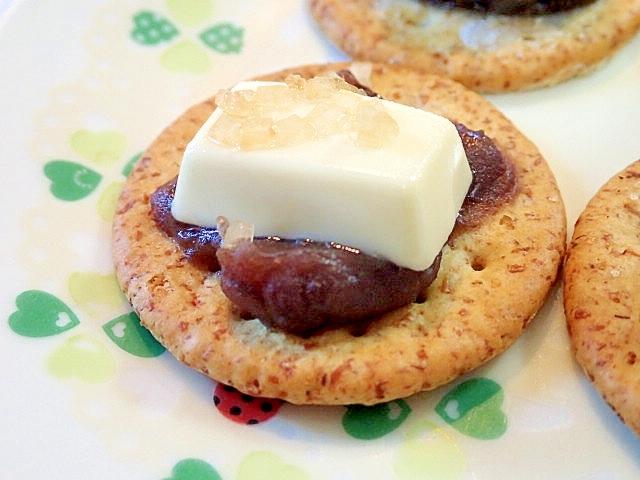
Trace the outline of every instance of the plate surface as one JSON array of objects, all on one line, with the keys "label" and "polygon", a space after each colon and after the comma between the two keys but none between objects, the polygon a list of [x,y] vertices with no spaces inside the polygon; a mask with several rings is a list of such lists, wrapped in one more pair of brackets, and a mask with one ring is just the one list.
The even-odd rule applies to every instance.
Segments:
[{"label": "plate surface", "polygon": [[[4,221],[1,252],[0,347],[2,351],[0,407],[0,477],[8,479],[267,479],[396,479],[481,480],[493,478],[603,480],[640,478],[640,439],[621,424],[584,377],[571,356],[564,321],[560,289],[556,288],[532,326],[511,349],[488,365],[440,389],[373,408],[305,407],[275,404],[256,426],[239,422],[260,408],[258,399],[249,404],[179,364],[138,327],[116,285],[109,249],[110,225],[115,199],[132,162],[163,128],[183,110],[220,89],[248,77],[299,64],[340,60],[347,58],[328,44],[307,15],[304,0],[265,2],[206,0],[68,0],[64,2],[0,1],[0,129],[0,159],[5,168],[0,180]],[[640,36],[592,75],[544,90],[488,97],[541,149],[555,173],[564,196],[570,228],[589,199],[609,177],[640,156]],[[229,414],[232,406],[243,406],[241,417]]]}]

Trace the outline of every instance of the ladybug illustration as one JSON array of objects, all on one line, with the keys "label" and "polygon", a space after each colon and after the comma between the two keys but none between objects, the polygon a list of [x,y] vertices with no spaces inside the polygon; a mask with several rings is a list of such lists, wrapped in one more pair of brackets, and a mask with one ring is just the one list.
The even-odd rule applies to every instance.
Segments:
[{"label": "ladybug illustration", "polygon": [[284,401],[277,399],[271,399],[259,398],[244,394],[232,387],[218,383],[215,388],[213,398],[214,404],[223,416],[235,422],[250,425],[257,424],[265,421],[275,416]]}]

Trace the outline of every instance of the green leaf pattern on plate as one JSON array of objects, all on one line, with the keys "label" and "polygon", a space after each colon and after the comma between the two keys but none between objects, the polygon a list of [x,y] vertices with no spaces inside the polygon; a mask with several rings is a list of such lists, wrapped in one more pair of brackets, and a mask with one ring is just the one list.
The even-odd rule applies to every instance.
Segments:
[{"label": "green leaf pattern on plate", "polygon": [[388,434],[400,426],[407,418],[411,414],[411,409],[405,400],[401,399],[371,406],[353,405],[347,407],[347,411],[344,415],[342,421],[343,427],[348,434],[357,439],[368,440],[379,438]]},{"label": "green leaf pattern on plate", "polygon": [[436,411],[443,420],[462,433],[478,439],[495,439],[504,434],[507,428],[507,418],[501,407],[504,397],[503,388],[496,382],[487,378],[474,378],[460,384],[443,397],[436,407]]},{"label": "green leaf pattern on plate", "polygon": [[218,52],[223,54],[240,53],[243,46],[243,38],[244,30],[230,23],[221,23],[206,30],[200,34],[200,39],[210,48]]},{"label": "green leaf pattern on plate", "polygon": [[[131,32],[131,37],[134,42],[140,45],[154,47],[160,45],[166,46],[160,60],[162,66],[168,71],[195,74],[202,74],[208,72],[212,63],[205,47],[222,55],[237,54],[241,53],[244,45],[244,28],[228,21],[215,24],[200,31],[196,38],[188,38],[188,29],[182,33],[175,25],[171,19],[151,10],[143,10],[135,14],[132,19],[133,25]],[[214,3],[210,0],[185,0],[179,1],[168,1],[169,16],[188,27],[192,27],[208,20],[214,8]]]},{"label": "green leaf pattern on plate", "polygon": [[61,300],[52,294],[39,290],[29,290],[21,293],[16,299],[16,311],[11,314],[8,320],[9,326],[15,333],[27,337],[44,337],[56,335],[71,329],[80,323],[75,313]]},{"label": "green leaf pattern on plate", "polygon": [[222,478],[215,468],[208,463],[202,460],[194,458],[188,458],[180,461],[173,467],[170,478],[169,476],[162,480],[222,480]]},{"label": "green leaf pattern on plate", "polygon": [[53,160],[45,164],[43,172],[45,176],[51,181],[50,190],[54,197],[66,201],[73,201],[80,200],[91,194],[97,187],[102,179],[102,175],[94,170],[72,161],[64,160]]},{"label": "green leaf pattern on plate", "polygon": [[153,46],[162,43],[168,42],[180,33],[170,21],[151,11],[141,11],[133,16],[134,27],[131,33],[132,39],[137,43],[143,45],[149,45]]},{"label": "green leaf pattern on plate", "polygon": [[141,325],[139,317],[133,312],[115,318],[104,325],[103,329],[112,341],[122,349],[131,354],[140,357],[155,357],[163,353],[165,349],[151,334],[148,330]]}]

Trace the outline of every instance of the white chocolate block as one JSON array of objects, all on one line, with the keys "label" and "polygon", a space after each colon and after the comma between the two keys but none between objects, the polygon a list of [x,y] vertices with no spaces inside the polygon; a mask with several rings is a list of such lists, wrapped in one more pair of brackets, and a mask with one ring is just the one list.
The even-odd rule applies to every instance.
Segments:
[{"label": "white chocolate block", "polygon": [[[225,111],[218,107],[188,145],[181,165],[172,211],[177,220],[203,226],[215,226],[218,217],[254,223],[256,236],[273,236],[331,241],[383,257],[403,267],[421,271],[430,265],[446,241],[470,185],[472,176],[460,138],[454,125],[443,117],[415,108],[337,88],[318,94],[309,92],[309,87],[259,82],[245,82],[235,87],[232,92],[241,92]],[[245,101],[259,105],[247,112]],[[264,98],[272,99],[273,105],[264,105]],[[256,99],[252,91],[262,93]]]}]

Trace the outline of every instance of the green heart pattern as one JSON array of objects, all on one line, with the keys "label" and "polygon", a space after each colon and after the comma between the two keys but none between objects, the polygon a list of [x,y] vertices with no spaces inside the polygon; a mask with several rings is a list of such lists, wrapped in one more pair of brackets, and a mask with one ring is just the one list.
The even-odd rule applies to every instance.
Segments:
[{"label": "green heart pattern", "polygon": [[[76,327],[80,322],[79,318],[69,306],[57,297],[47,292],[39,290],[27,290],[18,295],[15,300],[16,310],[8,317],[8,324],[11,330],[17,334],[26,337],[47,337],[57,335]],[[114,318],[102,326],[103,330],[110,339],[123,350],[138,357],[155,357],[161,355],[166,349],[155,340],[148,330],[141,325],[138,316],[133,312]],[[86,276],[84,278],[92,278],[100,280],[100,276],[96,275],[92,277]]]},{"label": "green heart pattern", "polygon": [[443,397],[436,407],[436,411],[443,420],[462,433],[475,438],[488,440],[497,438],[504,434],[507,428],[507,418],[501,407],[504,397],[503,388],[496,382],[487,378],[474,378],[460,384]]},{"label": "green heart pattern", "polygon": [[274,453],[266,451],[256,451],[248,454],[239,464],[237,476],[237,480],[309,480],[311,477],[305,470],[298,466],[290,464]]},{"label": "green heart pattern", "polygon": [[150,11],[142,11],[133,16],[134,27],[131,33],[132,39],[137,43],[143,45],[155,45],[169,41],[180,33],[170,21],[159,15]]},{"label": "green heart pattern", "polygon": [[[435,409],[438,415],[448,424],[465,435],[480,439],[494,439],[504,434],[507,428],[507,418],[501,407],[504,397],[503,388],[496,382],[488,378],[480,377],[465,381],[451,390],[440,400]],[[52,294],[39,290],[27,290],[16,297],[16,310],[9,316],[8,323],[11,330],[24,337],[44,337],[58,335],[77,326],[80,322],[78,316],[61,300]],[[342,419],[342,426],[346,433],[355,439],[370,440],[386,436],[404,423],[411,413],[411,407],[402,399],[371,406],[349,405]],[[137,315],[132,312],[113,319],[103,325],[103,331],[119,348],[135,356],[148,358],[160,356],[165,350],[141,324]],[[72,342],[60,351],[72,352],[77,357],[79,348]],[[66,365],[59,351],[56,358],[56,365]],[[238,423],[245,423],[242,417],[238,416]],[[101,279],[99,274],[89,278]],[[234,416],[225,415],[233,421]]]},{"label": "green heart pattern", "polygon": [[88,384],[104,383],[113,379],[116,373],[116,363],[111,351],[98,339],[85,333],[81,333],[68,338],[49,355],[46,364],[47,371],[53,376],[62,379],[74,379]]},{"label": "green heart pattern", "polygon": [[130,313],[120,316],[103,325],[103,329],[111,340],[123,350],[133,355],[140,357],[155,357],[161,355],[166,349],[151,335],[149,331],[140,324],[139,317],[133,312]]},{"label": "green heart pattern", "polygon": [[81,129],[73,133],[70,138],[70,142],[73,150],[83,158],[95,165],[105,167],[112,165],[120,160],[126,148],[126,138],[121,132],[113,130],[103,130],[93,131],[85,129]]},{"label": "green heart pattern", "polygon": [[56,335],[71,329],[80,323],[75,313],[62,301],[50,293],[39,290],[28,290],[20,294],[16,299],[17,310],[11,314],[8,320],[9,326],[15,333],[27,337],[46,337]]},{"label": "green heart pattern", "polygon": [[172,469],[171,475],[162,480],[222,480],[222,478],[215,468],[208,463],[202,460],[194,458],[188,458],[178,462]]},{"label": "green heart pattern", "polygon": [[[132,40],[139,45],[155,47],[159,45],[167,46],[160,59],[162,65],[167,71],[195,74],[202,74],[207,72],[213,64],[204,46],[222,55],[237,54],[241,53],[244,45],[244,28],[238,26],[231,22],[223,22],[207,27],[198,34],[196,39],[184,38],[174,41],[183,35],[174,22],[165,16],[156,12],[144,9],[133,16],[133,27],[130,34]],[[214,9],[212,0],[168,1],[169,12],[176,22],[180,22],[189,27],[194,26],[203,21],[207,21]]]},{"label": "green heart pattern", "polygon": [[358,439],[369,440],[381,437],[391,432],[401,425],[411,413],[411,407],[402,399],[370,406],[354,405],[347,407],[347,411],[344,415],[342,421],[343,427],[346,432],[353,437]]},{"label": "green heart pattern", "polygon": [[225,54],[240,53],[243,46],[243,38],[244,30],[230,23],[222,23],[209,28],[201,33],[199,37],[208,47],[220,53]]},{"label": "green heart pattern", "polygon": [[51,182],[50,192],[57,198],[66,201],[74,201],[82,199],[88,196],[96,189],[102,178],[101,174],[80,164],[66,160],[53,160],[45,164],[44,169],[44,174]]},{"label": "green heart pattern", "polygon": [[187,27],[196,26],[205,20],[209,19],[215,10],[215,3],[211,0],[167,0],[166,4],[172,18],[177,22]]},{"label": "green heart pattern", "polygon": [[[301,467],[288,463],[276,454],[266,451],[253,451],[246,455],[239,463],[236,480],[308,480],[312,477]],[[196,458],[186,458],[176,463],[172,469],[170,476],[163,478],[163,480],[219,480],[223,478],[213,466],[206,461]]]},{"label": "green heart pattern", "polygon": [[124,177],[128,177],[131,173],[136,164],[142,156],[142,152],[141,152],[128,159],[130,160],[126,163],[121,172]]},{"label": "green heart pattern", "polygon": [[[75,161],[64,159],[54,159],[45,164],[43,170],[44,176],[50,180],[50,190],[54,197],[64,201],[72,202],[84,199],[96,190],[103,178],[102,174],[95,170]],[[118,161],[124,153],[126,146],[126,137],[121,133],[113,130],[97,131],[91,131],[82,129],[74,132],[70,138],[70,144],[73,150],[84,159],[93,164],[102,167],[106,167]],[[137,155],[131,159],[123,171],[123,175],[128,176],[127,168],[131,168],[139,156]]]}]

